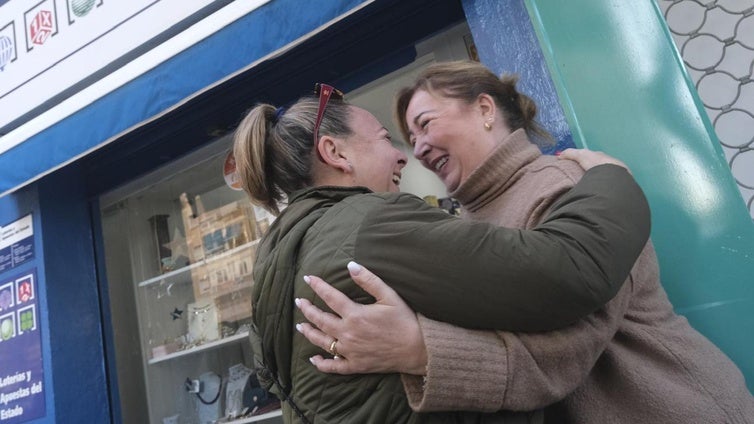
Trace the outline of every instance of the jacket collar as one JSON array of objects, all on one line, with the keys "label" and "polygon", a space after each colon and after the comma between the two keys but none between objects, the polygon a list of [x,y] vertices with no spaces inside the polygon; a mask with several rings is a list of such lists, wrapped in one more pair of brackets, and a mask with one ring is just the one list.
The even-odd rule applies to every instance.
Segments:
[{"label": "jacket collar", "polygon": [[318,198],[329,199],[337,202],[345,198],[355,194],[369,193],[371,190],[365,187],[359,186],[350,187],[336,186],[318,186],[301,189],[294,192],[289,196],[289,204],[292,204],[297,201],[303,199],[318,197]]},{"label": "jacket collar", "polygon": [[328,207],[348,197],[359,194],[372,192],[368,188],[359,186],[353,187],[329,186],[319,186],[301,189],[289,194],[287,206],[274,221],[267,234],[266,237],[272,237],[275,242],[287,234],[294,225],[313,211],[317,209]]}]

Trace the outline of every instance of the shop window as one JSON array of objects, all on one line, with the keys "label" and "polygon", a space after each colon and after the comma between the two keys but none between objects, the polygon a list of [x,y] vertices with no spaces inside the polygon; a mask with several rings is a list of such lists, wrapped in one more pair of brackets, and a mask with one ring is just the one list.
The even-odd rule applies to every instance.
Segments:
[{"label": "shop window", "polygon": [[[124,321],[136,319],[140,347],[138,368],[143,370],[143,383],[133,381],[134,368],[123,367],[118,357],[120,389],[124,409],[140,408],[151,423],[214,422],[220,418],[230,422],[280,422],[279,402],[271,395],[243,398],[251,390],[259,390],[251,369],[251,354],[248,339],[252,309],[251,305],[252,269],[256,246],[274,217],[262,209],[251,205],[244,192],[237,189],[228,167],[232,162],[229,153],[231,139],[226,137],[181,161],[105,196],[102,200],[102,220],[114,327],[123,328]],[[133,298],[133,313],[119,310],[118,304]],[[146,400],[132,392],[143,386]]]}]

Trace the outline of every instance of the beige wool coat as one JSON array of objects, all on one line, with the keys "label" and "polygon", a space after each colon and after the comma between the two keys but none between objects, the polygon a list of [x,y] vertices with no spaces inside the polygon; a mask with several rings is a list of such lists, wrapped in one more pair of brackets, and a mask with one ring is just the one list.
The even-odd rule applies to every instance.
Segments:
[{"label": "beige wool coat", "polygon": [[[403,382],[411,407],[418,411],[453,410],[495,411],[502,409],[524,411],[545,408],[545,422],[593,424],[614,423],[754,423],[754,399],[746,387],[742,374],[729,358],[674,311],[661,284],[657,260],[651,242],[646,247],[618,295],[601,310],[562,330],[539,333],[473,331],[419,317],[429,359],[426,378],[403,375]],[[578,181],[584,171],[573,162],[542,155],[521,129],[511,134],[483,164],[453,194],[465,208],[465,218],[511,227],[530,228],[538,223],[553,202]]]}]

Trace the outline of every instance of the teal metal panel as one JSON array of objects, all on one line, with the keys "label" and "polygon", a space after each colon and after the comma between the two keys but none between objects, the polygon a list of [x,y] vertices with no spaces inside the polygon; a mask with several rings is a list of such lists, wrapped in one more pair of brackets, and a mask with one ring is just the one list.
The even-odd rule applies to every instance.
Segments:
[{"label": "teal metal panel", "polygon": [[577,145],[607,152],[627,162],[649,198],[653,220],[652,237],[659,255],[663,283],[677,311],[687,316],[691,323],[726,352],[744,370],[750,390],[754,387],[754,282],[754,226],[731,174],[710,123],[670,36],[658,6],[652,0],[572,0],[565,2],[546,0],[526,0],[526,5]]}]

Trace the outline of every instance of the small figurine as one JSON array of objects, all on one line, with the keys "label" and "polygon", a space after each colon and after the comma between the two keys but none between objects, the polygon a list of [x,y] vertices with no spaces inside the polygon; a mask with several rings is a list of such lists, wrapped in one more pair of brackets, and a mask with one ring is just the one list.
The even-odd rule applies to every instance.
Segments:
[{"label": "small figurine", "polygon": [[182,313],[184,312],[176,307],[170,314],[173,320],[176,320],[182,318]]}]

